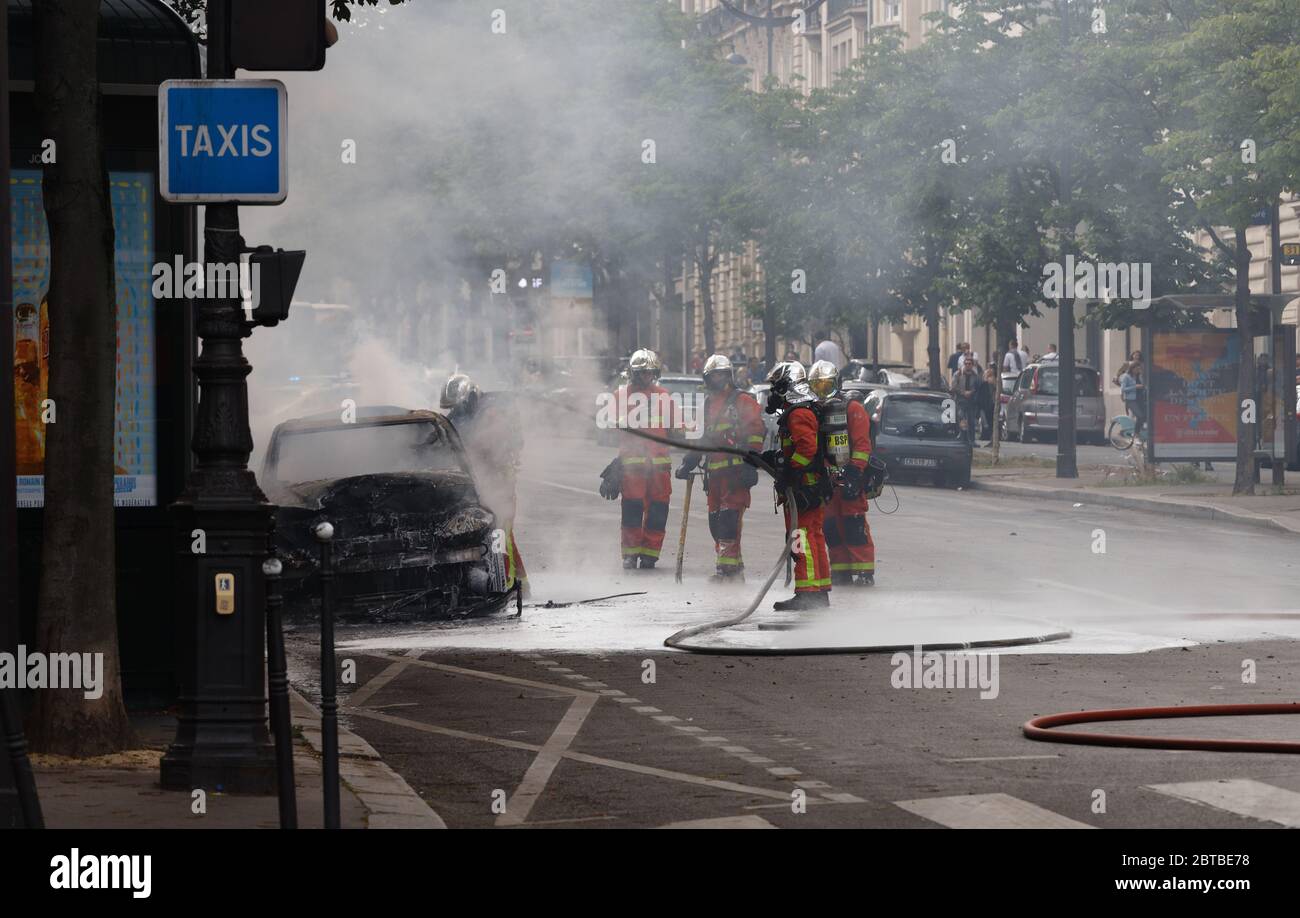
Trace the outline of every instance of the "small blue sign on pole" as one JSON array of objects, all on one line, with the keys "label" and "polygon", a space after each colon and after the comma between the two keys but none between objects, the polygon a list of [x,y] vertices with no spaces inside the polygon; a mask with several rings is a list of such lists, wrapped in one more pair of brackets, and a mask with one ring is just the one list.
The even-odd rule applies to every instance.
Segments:
[{"label": "small blue sign on pole", "polygon": [[284,84],[277,80],[230,80],[167,80],[159,86],[159,110],[160,191],[164,200],[175,203],[215,203],[280,204],[287,196],[287,96]]}]

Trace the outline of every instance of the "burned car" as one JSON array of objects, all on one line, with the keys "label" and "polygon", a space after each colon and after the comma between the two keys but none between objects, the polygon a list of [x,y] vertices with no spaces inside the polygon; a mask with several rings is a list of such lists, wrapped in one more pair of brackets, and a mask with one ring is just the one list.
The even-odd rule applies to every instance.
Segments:
[{"label": "burned car", "polygon": [[284,565],[283,581],[286,612],[292,615],[318,608],[320,547],[313,536],[316,525],[326,520],[334,526],[333,553],[335,612],[341,620],[382,621],[417,618],[447,619],[489,614],[507,609],[515,591],[508,589],[503,542],[492,513],[483,506],[465,450],[452,422],[435,412],[384,407],[358,409],[355,421],[342,423],[337,412],[288,421],[275,427],[264,461],[260,483],[276,509],[275,549]]}]

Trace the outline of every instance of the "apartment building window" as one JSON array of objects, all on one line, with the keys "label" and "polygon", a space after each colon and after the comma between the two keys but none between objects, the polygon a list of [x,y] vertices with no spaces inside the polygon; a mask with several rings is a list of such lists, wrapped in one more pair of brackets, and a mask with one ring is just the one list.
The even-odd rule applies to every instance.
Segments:
[{"label": "apartment building window", "polygon": [[882,21],[886,23],[899,22],[902,17],[902,4],[901,0],[894,0],[894,3],[889,0],[884,0],[883,5],[883,10]]}]

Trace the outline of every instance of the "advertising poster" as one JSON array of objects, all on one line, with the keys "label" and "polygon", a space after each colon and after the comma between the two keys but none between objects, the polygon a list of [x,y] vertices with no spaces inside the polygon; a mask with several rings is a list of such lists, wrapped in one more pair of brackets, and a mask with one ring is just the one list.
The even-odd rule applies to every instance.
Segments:
[{"label": "advertising poster", "polygon": [[[115,381],[115,506],[155,506],[157,502],[156,411],[155,400],[155,305],[151,296],[151,269],[154,259],[153,173],[148,172],[112,172],[109,177],[116,242],[116,279],[117,339]],[[48,309],[49,249],[39,170],[14,170],[10,177],[15,349],[14,360],[18,507],[42,507],[44,499],[45,426],[42,422],[42,404],[48,397],[50,331]],[[55,423],[66,422],[66,414],[55,415]]]},{"label": "advertising poster", "polygon": [[1231,330],[1160,332],[1153,334],[1150,388],[1150,418],[1155,460],[1202,459],[1233,460],[1236,455],[1236,426],[1238,414],[1237,377],[1240,355],[1236,332]]}]

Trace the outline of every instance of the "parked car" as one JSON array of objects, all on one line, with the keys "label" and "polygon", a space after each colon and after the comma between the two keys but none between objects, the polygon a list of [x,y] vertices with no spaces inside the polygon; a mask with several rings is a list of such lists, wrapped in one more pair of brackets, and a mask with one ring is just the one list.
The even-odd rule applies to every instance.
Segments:
[{"label": "parked car", "polygon": [[[1005,408],[1007,435],[1009,439],[1030,442],[1045,434],[1055,435],[1059,425],[1058,401],[1060,368],[1054,361],[1029,365],[1019,375]],[[1075,365],[1075,398],[1076,438],[1082,441],[1105,445],[1106,441],[1106,419],[1100,374],[1095,368]]]},{"label": "parked car", "polygon": [[514,592],[508,590],[504,555],[492,550],[496,520],[480,499],[469,459],[451,420],[433,412],[382,406],[357,409],[356,422],[342,423],[337,411],[284,422],[274,428],[259,481],[276,510],[275,550],[283,564],[286,612],[308,612],[318,595],[319,546],[313,535],[316,524],[326,520],[334,526],[333,548],[336,610],[342,620],[384,621],[410,617],[450,619],[503,611]]},{"label": "parked car", "polygon": [[[912,388],[875,388],[861,393],[861,400],[872,420],[873,453],[886,462],[890,479],[928,478],[938,485],[952,487],[968,487],[971,478],[972,447],[963,436],[954,415],[950,414],[952,396],[945,392]],[[859,398],[859,391],[846,388],[848,397]]]},{"label": "parked car", "polygon": [[921,385],[915,381],[916,371],[911,365],[901,363],[887,362],[872,363],[868,361],[852,359],[841,372],[841,379],[846,384],[851,381],[863,382],[894,387],[917,387]]}]

